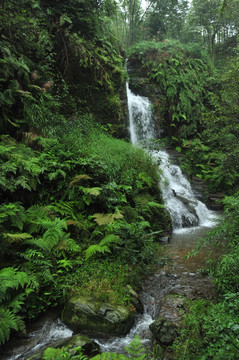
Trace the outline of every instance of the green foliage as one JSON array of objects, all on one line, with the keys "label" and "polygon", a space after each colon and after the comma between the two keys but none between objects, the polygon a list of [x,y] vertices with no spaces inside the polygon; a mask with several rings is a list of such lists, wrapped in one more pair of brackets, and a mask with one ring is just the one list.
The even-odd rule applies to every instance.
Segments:
[{"label": "green foliage", "polygon": [[[92,357],[92,360],[121,360],[134,359],[142,360],[147,358],[146,349],[142,345],[141,339],[136,335],[134,339],[129,346],[125,348],[128,354],[128,357],[122,354],[110,353],[102,353]],[[66,347],[65,349],[64,347],[60,349],[49,348],[45,350],[43,358],[44,360],[65,359],[86,360],[87,358],[83,353],[81,348],[74,348],[73,350]],[[72,356],[72,352],[74,353]]]},{"label": "green foliage", "polygon": [[[62,348],[56,348],[58,349],[51,348],[47,348],[44,353],[43,358],[43,360],[53,360],[57,359],[61,360],[65,359],[66,360],[87,360],[88,358],[83,353],[81,347],[73,348],[75,349],[69,349],[68,347],[64,347]],[[72,355],[72,352],[74,352],[74,355]]]},{"label": "green foliage", "polygon": [[146,350],[142,345],[141,338],[137,335],[135,335],[134,339],[130,344],[129,346],[124,349],[128,352],[128,356],[122,355],[124,354],[108,353],[110,352],[106,353],[99,354],[93,357],[92,360],[123,360],[132,359],[137,360],[135,359],[143,360],[147,358],[146,351]]},{"label": "green foliage", "polygon": [[173,345],[176,352],[177,359],[181,360],[194,359],[210,359],[216,355],[216,359],[227,359],[229,360],[238,358],[238,350],[239,346],[238,337],[238,293],[233,293],[225,296],[223,301],[217,304],[210,303],[205,300],[196,300],[191,302],[190,307],[190,312],[186,315],[180,336]]},{"label": "green foliage", "polygon": [[166,113],[162,114],[168,123],[167,127],[170,134],[174,134],[172,127],[180,128],[180,136],[191,136],[197,132],[199,128],[199,119],[205,108],[205,99],[208,94],[207,90],[212,82],[211,73],[211,66],[206,54],[201,51],[196,45],[183,45],[178,42],[166,40],[163,42],[142,42],[134,46],[130,51],[130,59],[136,59],[140,61],[147,72],[149,79],[157,83],[165,96],[167,107]]},{"label": "green foliage", "polygon": [[239,264],[238,260],[239,242],[239,235],[238,231],[239,219],[238,212],[239,214],[239,193],[237,193],[233,196],[229,197],[225,197],[224,202],[225,206],[224,213],[224,218],[221,223],[211,232],[207,239],[209,242],[213,239],[219,244],[223,244],[226,248],[225,254],[217,262],[211,261],[210,266],[212,275],[216,277],[216,283],[219,289],[222,294],[233,293],[238,292],[238,278]]},{"label": "green foliage", "polygon": [[120,244],[121,242],[118,236],[117,236],[113,234],[108,234],[101,240],[99,244],[95,245],[91,245],[86,251],[86,260],[95,255],[96,254],[110,252],[110,246],[117,244]]},{"label": "green foliage", "polygon": [[238,102],[234,95],[238,92],[238,72],[239,66],[238,59],[238,54],[225,64],[224,68],[216,73],[216,80],[213,93],[211,93],[207,100],[207,106],[200,120],[200,131],[189,141],[183,138],[178,138],[177,143],[174,139],[174,145],[180,145],[181,150],[186,154],[186,158],[182,163],[182,167],[190,176],[195,175],[201,179],[205,180],[211,193],[222,192],[222,193],[231,194],[238,190],[238,158],[239,154],[238,141],[239,132],[238,131],[238,122],[234,120],[237,118],[238,110]]},{"label": "green foliage", "polygon": [[9,339],[10,334],[11,330],[20,331],[25,332],[25,326],[23,320],[17,314],[21,308],[24,304],[24,300],[37,285],[37,283],[26,273],[10,267],[0,270],[0,336],[0,344],[2,344]]}]

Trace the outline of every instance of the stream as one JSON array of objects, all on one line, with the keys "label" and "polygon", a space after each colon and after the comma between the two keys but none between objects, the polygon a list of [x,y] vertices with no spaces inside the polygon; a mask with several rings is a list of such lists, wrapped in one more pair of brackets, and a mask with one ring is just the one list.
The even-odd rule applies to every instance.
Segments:
[{"label": "stream", "polygon": [[[178,166],[174,164],[166,151],[147,150],[159,165],[162,172],[161,179],[161,187],[166,206],[172,218],[173,232],[169,243],[166,238],[164,246],[166,254],[171,260],[146,280],[139,295],[144,307],[144,314],[137,314],[135,324],[128,335],[124,337],[99,338],[94,339],[100,346],[103,353],[108,351],[120,353],[124,352],[124,348],[131,343],[136,333],[140,336],[144,345],[149,348],[152,343],[152,336],[149,326],[158,316],[173,316],[173,310],[164,306],[164,314],[162,314],[162,303],[166,295],[181,295],[193,299],[202,297],[211,299],[214,289],[210,278],[201,274],[200,269],[205,265],[206,257],[211,251],[210,247],[204,247],[196,257],[186,259],[185,255],[193,249],[198,239],[204,235],[215,224],[218,214],[209,210],[194,194],[190,184]],[[20,339],[20,344],[10,344],[4,354],[0,355],[1,360],[11,360],[24,359],[38,349],[51,342],[59,339],[71,336],[72,332],[57,317],[53,319],[49,318],[44,319],[30,331],[25,339]],[[129,128],[132,144],[139,147],[142,140],[156,139],[156,133],[152,106],[148,98],[133,94],[127,85],[127,91],[129,115]],[[165,359],[171,358],[166,355]]]}]

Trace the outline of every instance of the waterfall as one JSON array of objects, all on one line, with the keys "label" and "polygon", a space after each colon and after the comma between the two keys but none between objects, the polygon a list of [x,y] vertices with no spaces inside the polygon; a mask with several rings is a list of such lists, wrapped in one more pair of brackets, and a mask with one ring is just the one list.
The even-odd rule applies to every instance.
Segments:
[{"label": "waterfall", "polygon": [[[206,205],[194,197],[193,191],[189,182],[183,174],[179,166],[173,164],[167,152],[162,150],[159,151],[148,151],[157,162],[162,172],[160,184],[166,206],[171,216],[174,231],[182,231],[182,229],[200,226],[210,227],[214,225],[215,213],[207,209]],[[143,97],[132,93],[127,83],[126,87],[128,100],[129,120],[129,129],[132,143],[140,145],[141,140],[156,139],[155,124],[152,109],[152,105],[147,97]]]},{"label": "waterfall", "polygon": [[133,94],[129,88],[128,81],[126,86],[128,102],[129,120],[129,130],[132,144],[136,144],[140,142],[138,141],[149,139],[157,137],[156,136],[155,124],[153,116],[152,105],[147,97],[143,97],[138,95]]},{"label": "waterfall", "polygon": [[[188,234],[185,234],[188,230],[193,232],[214,225],[215,213],[208,210],[204,204],[195,198],[190,184],[178,166],[173,164],[167,152],[162,150],[158,151],[154,150],[148,150],[153,159],[158,163],[162,173],[160,184],[166,206],[171,215],[173,225],[174,233],[183,232],[183,235],[177,234],[176,236],[182,236],[184,243]],[[143,314],[137,314],[134,326],[126,337],[95,338],[94,340],[99,344],[103,352],[112,352],[123,353],[125,348],[133,341],[135,334],[139,335],[145,347],[150,346],[152,342],[152,335],[149,329],[149,325],[154,321],[156,310],[156,301],[159,302],[159,296],[156,292],[156,296],[153,290],[151,294],[144,291],[140,295],[144,308]],[[143,97],[132,93],[127,83],[127,91],[129,115],[129,128],[132,144],[139,146],[141,141],[145,140],[156,139],[155,121],[152,109],[152,105],[147,97]],[[72,331],[69,329],[59,319],[55,321],[47,321],[39,330],[28,334],[25,344],[21,338],[21,345],[15,350],[13,349],[11,356],[2,357],[5,360],[15,360],[24,358],[44,345],[56,340],[67,337],[72,335]],[[177,274],[172,274],[171,278],[165,271],[155,276],[156,282],[153,283],[153,288],[160,287],[161,294],[161,298],[166,294],[175,293],[180,286],[176,279],[180,279]],[[193,282],[196,282],[196,277],[193,277]]]}]

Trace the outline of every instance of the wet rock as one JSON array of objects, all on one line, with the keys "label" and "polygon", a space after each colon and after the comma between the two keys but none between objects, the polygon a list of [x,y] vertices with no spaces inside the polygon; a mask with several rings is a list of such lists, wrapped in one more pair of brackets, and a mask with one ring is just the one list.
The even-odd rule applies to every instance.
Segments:
[{"label": "wet rock", "polygon": [[149,327],[154,336],[156,340],[160,344],[164,346],[168,346],[172,344],[176,338],[178,334],[177,333],[177,327],[175,323],[168,319],[164,317],[161,317],[152,323]]},{"label": "wet rock", "polygon": [[138,313],[143,313],[144,310],[143,305],[139,298],[138,294],[134,291],[130,285],[127,285],[127,290],[130,296],[130,301],[133,306],[134,306]]},{"label": "wet rock", "polygon": [[42,349],[38,351],[34,354],[27,358],[26,360],[42,360],[45,350],[49,347],[53,348],[57,348],[68,347],[68,351],[72,356],[77,355],[77,351],[74,348],[81,347],[83,354],[84,354],[91,357],[96,355],[100,353],[100,348],[98,344],[94,341],[86,336],[77,334],[69,338],[63,339],[50,344],[49,344]]},{"label": "wet rock", "polygon": [[216,211],[218,211],[223,210],[224,206],[222,201],[225,196],[226,195],[222,193],[218,193],[216,194],[209,194],[209,201],[208,205],[209,209]]},{"label": "wet rock", "polygon": [[159,239],[160,244],[161,243],[165,243],[165,244],[169,243],[170,239],[169,236],[165,236]]},{"label": "wet rock", "polygon": [[114,335],[124,335],[128,333],[133,326],[135,318],[133,313],[123,306],[114,305],[97,301],[93,298],[89,297],[84,297],[79,295],[71,298],[67,303],[62,314],[62,321],[74,331],[81,332],[87,332],[104,333]]},{"label": "wet rock", "polygon": [[196,201],[192,201],[177,193],[176,195],[179,200],[184,204],[188,212],[188,214],[186,214],[186,213],[182,215],[182,226],[185,227],[198,226],[199,222],[199,219],[196,212],[196,207],[197,203]]},{"label": "wet rock", "polygon": [[178,323],[180,322],[183,314],[182,310],[183,310],[186,299],[184,296],[175,295],[169,294],[171,295],[167,295],[162,299],[161,303],[161,306],[159,314],[159,317],[163,317],[168,319],[173,322]]}]

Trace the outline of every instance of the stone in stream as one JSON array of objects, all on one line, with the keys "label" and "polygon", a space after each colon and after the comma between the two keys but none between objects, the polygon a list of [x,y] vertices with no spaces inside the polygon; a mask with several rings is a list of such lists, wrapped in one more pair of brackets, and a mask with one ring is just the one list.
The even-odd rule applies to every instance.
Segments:
[{"label": "stone in stream", "polygon": [[133,289],[130,285],[126,285],[127,291],[130,296],[130,301],[131,303],[134,307],[138,313],[143,313],[144,309],[142,302],[140,300],[138,295]]},{"label": "stone in stream", "polygon": [[178,333],[177,329],[178,329],[183,314],[182,310],[183,310],[186,299],[185,297],[177,295],[170,295],[165,296],[162,300],[159,314],[159,318],[150,325],[150,329],[154,336],[156,340],[160,345],[167,346],[171,345],[177,337]]},{"label": "stone in stream", "polygon": [[100,348],[98,344],[94,341],[86,336],[78,334],[71,337],[56,341],[56,342],[49,344],[42,349],[38,351],[34,354],[29,357],[26,358],[26,360],[42,360],[45,350],[49,347],[57,349],[58,348],[67,347],[69,352],[72,356],[77,355],[77,351],[74,348],[81,347],[83,354],[87,355],[91,357],[96,355],[100,353]]},{"label": "stone in stream", "polygon": [[135,318],[134,314],[125,307],[102,302],[98,301],[91,297],[87,297],[76,295],[68,300],[62,314],[62,320],[68,327],[77,332],[98,333],[103,333],[113,335],[124,335],[128,333],[134,324]]},{"label": "stone in stream", "polygon": [[177,328],[175,325],[175,323],[164,317],[161,317],[155,321],[149,326],[151,331],[153,334],[156,340],[160,345],[167,346],[171,345],[173,343],[177,336]]}]

